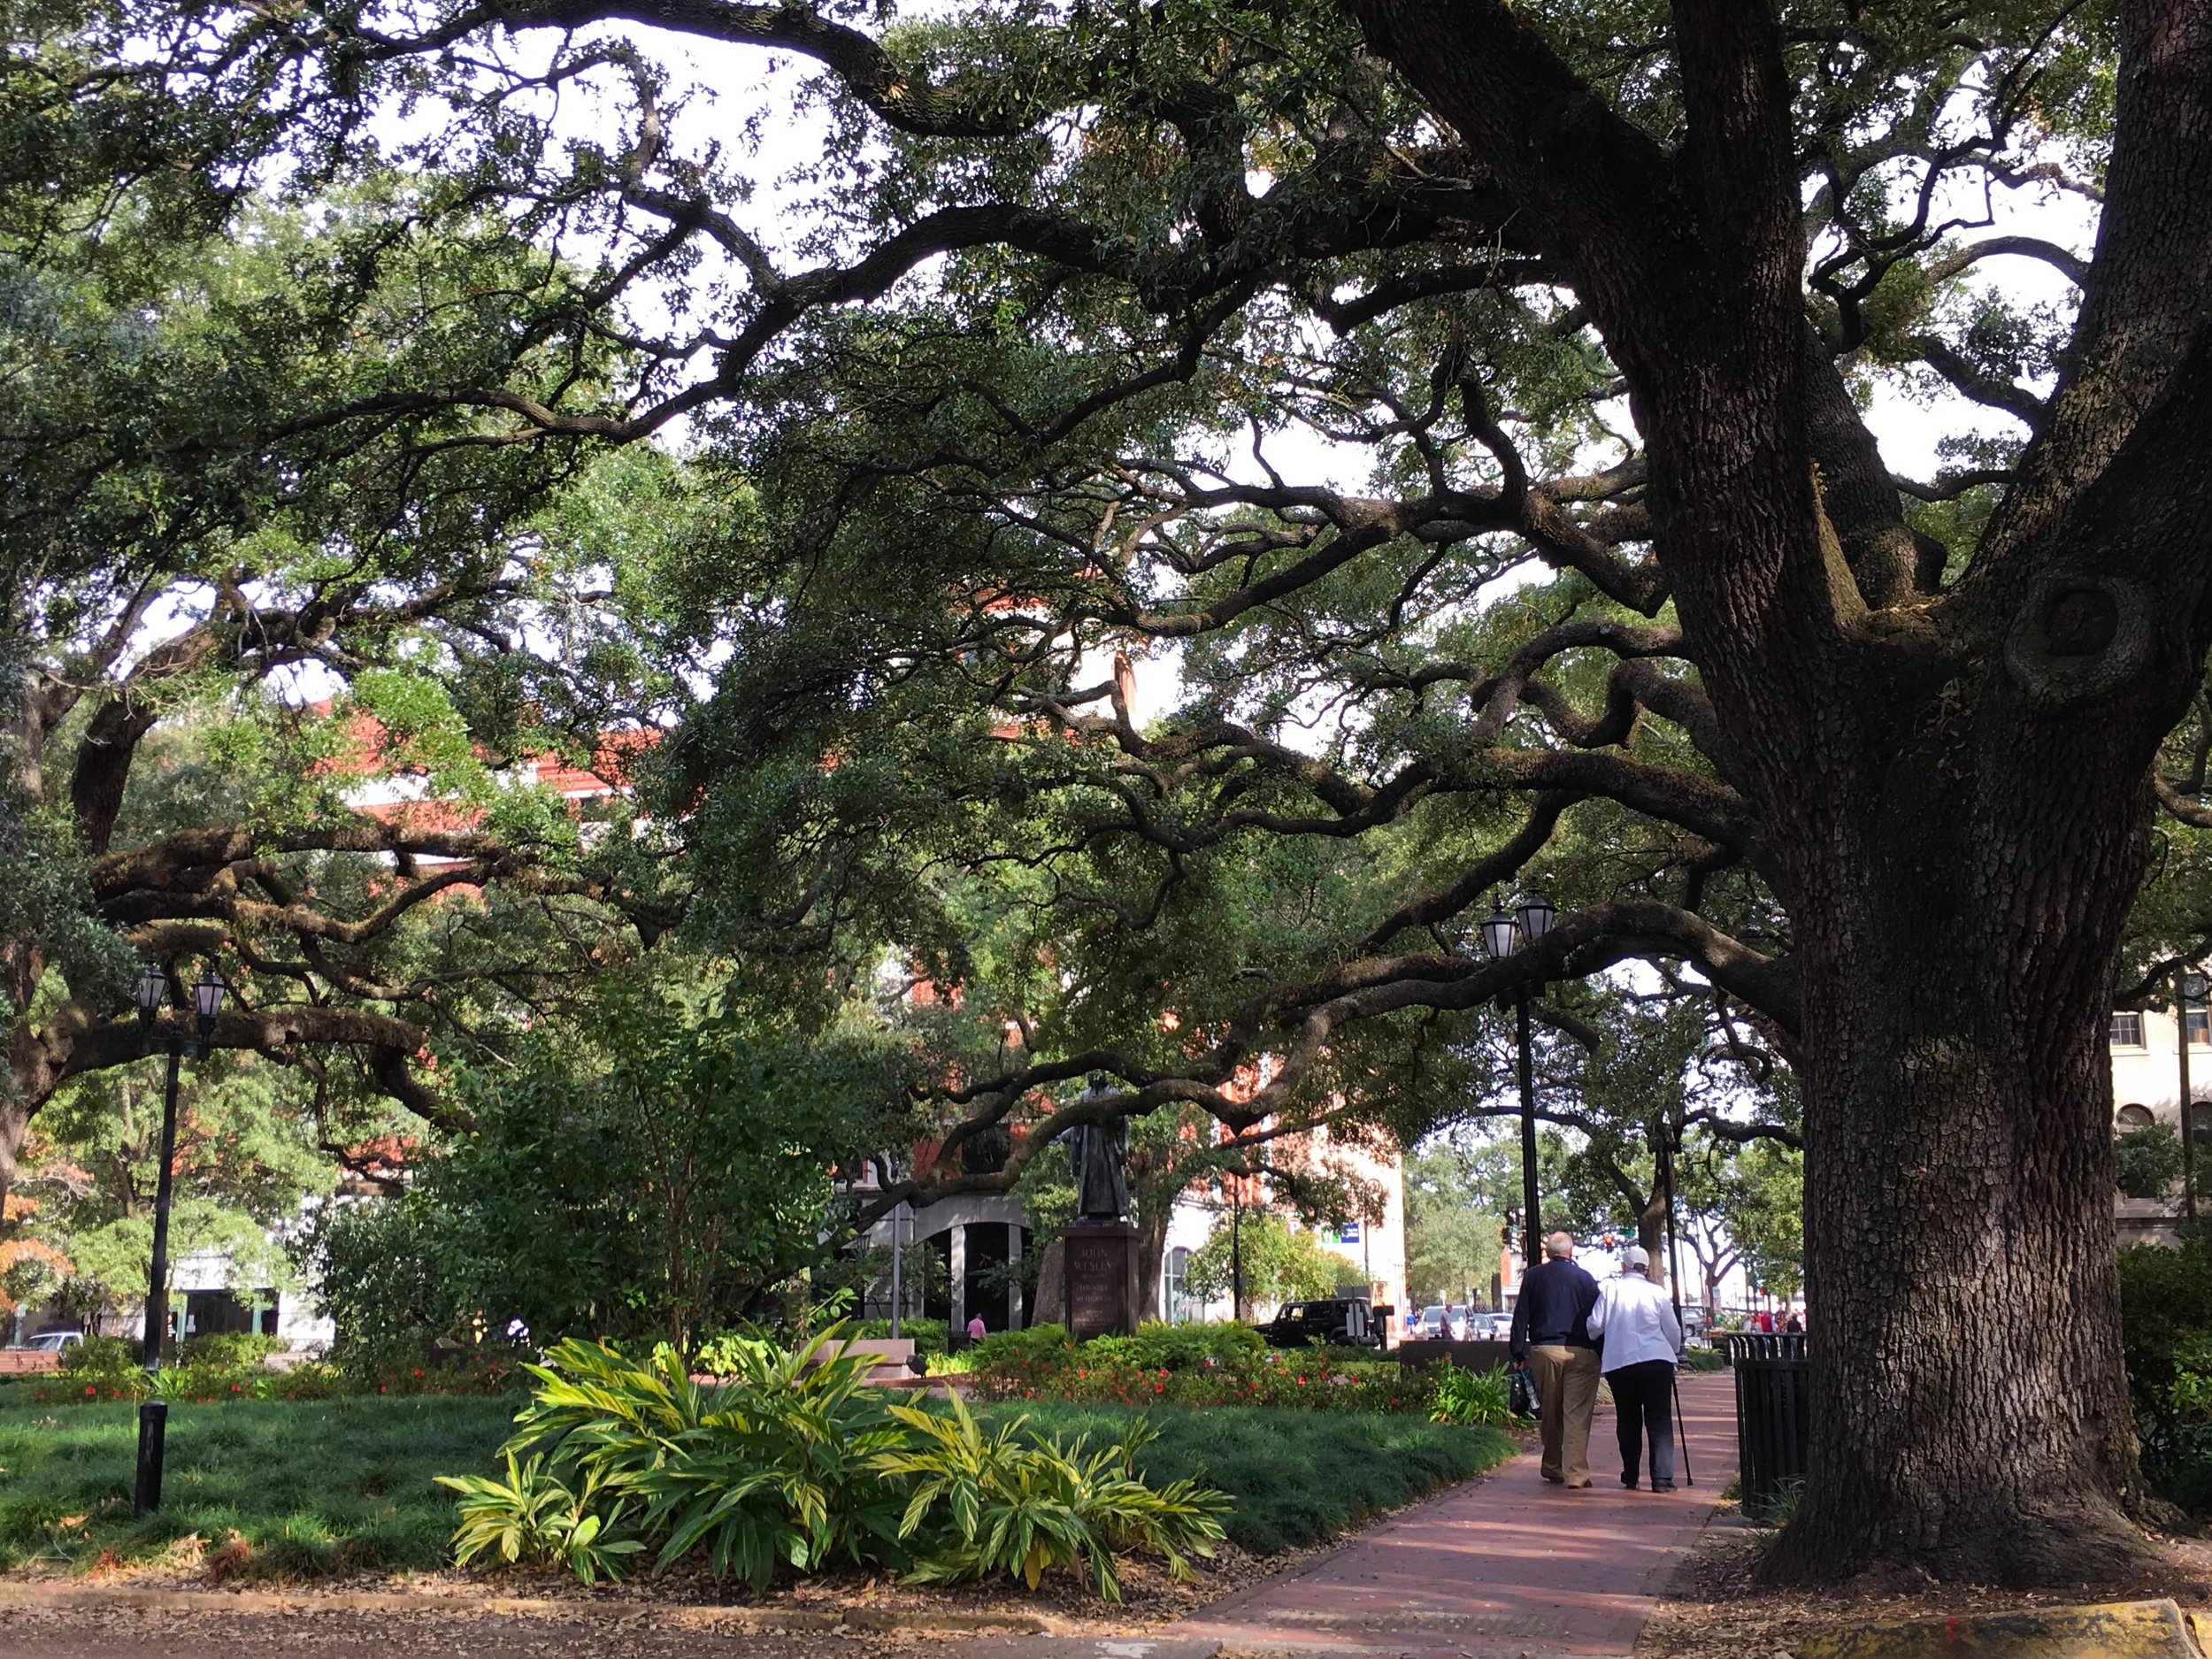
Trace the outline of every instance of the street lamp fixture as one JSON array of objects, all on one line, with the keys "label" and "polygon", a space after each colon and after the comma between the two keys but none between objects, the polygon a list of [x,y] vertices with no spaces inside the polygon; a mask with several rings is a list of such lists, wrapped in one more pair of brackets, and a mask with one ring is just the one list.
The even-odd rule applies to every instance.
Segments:
[{"label": "street lamp fixture", "polygon": [[134,986],[134,997],[142,1036],[150,1036],[156,1016],[167,995],[168,979],[166,974],[158,965],[150,964],[141,971]]},{"label": "street lamp fixture", "polygon": [[210,969],[193,988],[200,1038],[203,1047],[211,1039],[227,989],[223,981]]},{"label": "street lamp fixture", "polygon": [[[1521,1113],[1524,1213],[1525,1223],[1523,1274],[1539,1262],[1540,1217],[1528,985],[1525,979],[1517,983],[1510,993],[1517,1015],[1517,1052]],[[1494,898],[1494,913],[1480,926],[1485,949],[1493,959],[1503,959],[1518,947],[1535,943],[1550,931],[1556,914],[1554,906],[1539,894],[1524,897],[1510,914]]]},{"label": "street lamp fixture", "polygon": [[[180,1063],[188,1048],[196,1059],[204,1055],[216,1026],[227,987],[211,968],[192,988],[199,1041],[192,1042],[173,1025],[164,1037],[157,1018],[169,994],[169,977],[158,964],[147,964],[138,975],[132,991],[142,1039],[149,1054],[165,1050],[168,1056],[142,1359],[150,1378],[158,1373],[167,1321],[167,1254]],[[140,1405],[134,1515],[141,1518],[159,1507],[165,1435],[166,1402],[151,1398]]]}]

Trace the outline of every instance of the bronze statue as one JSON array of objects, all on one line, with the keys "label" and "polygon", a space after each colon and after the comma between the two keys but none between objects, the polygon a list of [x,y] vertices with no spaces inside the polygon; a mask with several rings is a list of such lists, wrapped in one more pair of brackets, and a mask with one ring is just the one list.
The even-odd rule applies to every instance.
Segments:
[{"label": "bronze statue", "polygon": [[[1078,1124],[1066,1130],[1059,1139],[1067,1148],[1078,1190],[1077,1225],[1110,1225],[1125,1221],[1130,1206],[1126,1180],[1127,1120],[1118,1118],[1110,1125]],[[1080,1102],[1107,1099],[1115,1092],[1110,1075],[1097,1072],[1091,1077]]]}]

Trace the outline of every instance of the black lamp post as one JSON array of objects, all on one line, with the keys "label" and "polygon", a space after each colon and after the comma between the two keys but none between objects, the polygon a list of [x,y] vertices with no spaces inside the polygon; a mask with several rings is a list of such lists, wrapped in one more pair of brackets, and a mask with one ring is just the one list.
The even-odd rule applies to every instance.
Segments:
[{"label": "black lamp post", "polygon": [[2197,1201],[2194,1147],[2198,1137],[2189,1061],[2191,1009],[2206,996],[2207,983],[2203,976],[2193,971],[2184,971],[2180,976],[2177,1002],[2178,1074],[2182,1142],[2184,1153],[2185,1205],[2187,1217],[2193,1223],[2197,1215]]},{"label": "black lamp post", "polygon": [[[1524,1274],[1538,1262],[1540,1220],[1528,985],[1524,981],[1516,984],[1512,995],[1517,1018],[1517,1068],[1521,1110],[1524,1213],[1525,1221]],[[1539,895],[1524,898],[1509,915],[1500,903],[1479,926],[1485,949],[1494,958],[1503,959],[1521,946],[1533,944],[1549,932],[1556,913],[1552,904]]]},{"label": "black lamp post", "polygon": [[[169,976],[157,965],[148,965],[137,977],[134,996],[142,1042],[148,1054],[165,1049],[168,1056],[142,1362],[150,1379],[158,1373],[167,1320],[167,1247],[180,1063],[188,1048],[196,1059],[204,1054],[221,1007],[226,987],[211,969],[192,989],[199,1039],[189,1041],[177,1026],[159,1026],[156,1016],[168,995]],[[141,1404],[134,1517],[141,1517],[159,1508],[165,1433],[166,1402],[151,1399]]]}]

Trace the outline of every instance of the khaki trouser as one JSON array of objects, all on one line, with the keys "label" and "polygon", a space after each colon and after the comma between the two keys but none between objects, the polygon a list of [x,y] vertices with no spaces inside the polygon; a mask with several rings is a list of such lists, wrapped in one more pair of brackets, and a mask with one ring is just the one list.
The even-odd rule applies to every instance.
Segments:
[{"label": "khaki trouser", "polygon": [[1588,1444],[1600,1378],[1599,1356],[1594,1349],[1546,1344],[1529,1348],[1527,1359],[1541,1410],[1542,1474],[1570,1487],[1589,1486]]}]

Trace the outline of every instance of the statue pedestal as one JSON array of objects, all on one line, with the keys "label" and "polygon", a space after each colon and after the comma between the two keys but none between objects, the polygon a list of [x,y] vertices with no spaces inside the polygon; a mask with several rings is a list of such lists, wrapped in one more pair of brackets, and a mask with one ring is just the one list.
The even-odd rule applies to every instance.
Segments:
[{"label": "statue pedestal", "polygon": [[1058,1233],[1064,1254],[1060,1317],[1073,1340],[1081,1340],[1100,1335],[1134,1333],[1138,1323],[1138,1230],[1132,1225],[1119,1223],[1104,1225],[1069,1225]]}]

